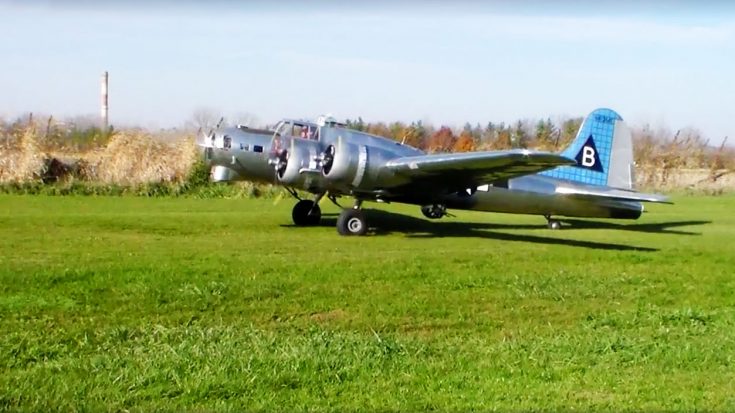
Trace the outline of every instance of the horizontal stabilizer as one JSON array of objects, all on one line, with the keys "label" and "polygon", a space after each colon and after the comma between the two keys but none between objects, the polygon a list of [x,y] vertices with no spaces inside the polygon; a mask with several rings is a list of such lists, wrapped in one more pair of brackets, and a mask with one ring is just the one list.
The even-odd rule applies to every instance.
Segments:
[{"label": "horizontal stabilizer", "polygon": [[602,198],[614,200],[662,203],[672,204],[668,197],[660,194],[648,194],[619,189],[597,187],[593,188],[567,187],[557,187],[556,193],[587,198],[593,198],[597,199]]}]

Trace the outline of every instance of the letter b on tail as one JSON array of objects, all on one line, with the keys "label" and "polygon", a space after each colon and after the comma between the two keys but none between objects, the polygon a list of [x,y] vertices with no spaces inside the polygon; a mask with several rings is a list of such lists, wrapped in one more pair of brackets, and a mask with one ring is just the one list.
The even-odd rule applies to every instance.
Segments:
[{"label": "letter b on tail", "polygon": [[577,163],[577,167],[593,170],[599,172],[604,172],[602,164],[592,135],[590,135],[575,157]]}]

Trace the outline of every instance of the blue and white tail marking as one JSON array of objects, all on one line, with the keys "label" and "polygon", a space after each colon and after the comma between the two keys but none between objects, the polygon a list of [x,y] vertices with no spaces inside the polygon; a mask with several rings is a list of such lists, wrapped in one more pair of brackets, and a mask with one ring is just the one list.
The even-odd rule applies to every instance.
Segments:
[{"label": "blue and white tail marking", "polygon": [[574,159],[577,161],[577,167],[585,168],[599,172],[604,173],[601,160],[600,162],[599,151],[595,144],[593,135],[590,135],[581,148]]},{"label": "blue and white tail marking", "polygon": [[576,160],[577,165],[559,167],[541,174],[547,176],[586,184],[602,186],[609,186],[628,189],[632,188],[632,140],[630,133],[619,114],[609,109],[597,109],[585,118],[575,139],[561,154]]}]

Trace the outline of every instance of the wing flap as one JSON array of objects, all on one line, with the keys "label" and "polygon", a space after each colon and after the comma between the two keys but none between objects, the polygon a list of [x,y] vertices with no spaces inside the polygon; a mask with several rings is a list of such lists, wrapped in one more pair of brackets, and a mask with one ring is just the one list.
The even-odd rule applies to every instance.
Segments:
[{"label": "wing flap", "polygon": [[425,155],[399,158],[387,162],[385,167],[395,173],[411,177],[450,176],[485,182],[489,182],[531,174],[550,169],[558,166],[576,164],[574,160],[557,154],[524,150],[514,150],[510,151],[490,151]]}]

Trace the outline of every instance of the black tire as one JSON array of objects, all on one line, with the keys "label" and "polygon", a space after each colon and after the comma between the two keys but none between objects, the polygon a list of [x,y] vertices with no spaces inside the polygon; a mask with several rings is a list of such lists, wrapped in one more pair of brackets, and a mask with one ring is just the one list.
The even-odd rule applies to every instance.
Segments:
[{"label": "black tire", "polygon": [[353,209],[344,209],[340,214],[337,221],[336,227],[339,234],[344,236],[353,235],[366,235],[368,228],[368,226],[362,211]]},{"label": "black tire", "polygon": [[442,218],[445,214],[440,208],[439,206],[435,205],[426,205],[421,207],[421,211],[424,216],[430,219],[438,219]]},{"label": "black tire", "polygon": [[321,211],[319,205],[310,200],[301,200],[296,203],[292,211],[292,218],[295,225],[300,226],[314,226],[319,224],[321,217]]}]

